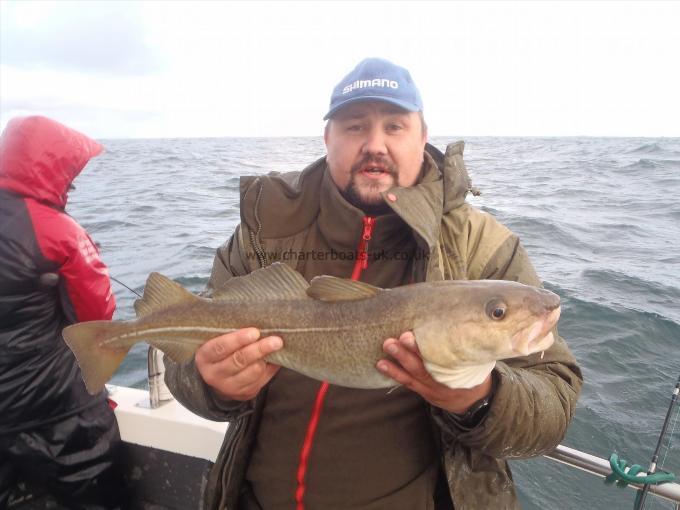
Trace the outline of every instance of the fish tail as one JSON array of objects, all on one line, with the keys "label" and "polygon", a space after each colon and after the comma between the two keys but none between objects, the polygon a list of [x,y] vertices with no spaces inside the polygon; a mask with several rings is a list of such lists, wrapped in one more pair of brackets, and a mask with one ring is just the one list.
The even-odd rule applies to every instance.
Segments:
[{"label": "fish tail", "polygon": [[131,346],[115,348],[110,347],[106,341],[130,330],[129,324],[107,321],[91,321],[71,325],[65,328],[62,333],[65,341],[74,354],[81,369],[82,377],[88,392],[94,396],[103,390],[106,382],[112,377],[130,350]]}]

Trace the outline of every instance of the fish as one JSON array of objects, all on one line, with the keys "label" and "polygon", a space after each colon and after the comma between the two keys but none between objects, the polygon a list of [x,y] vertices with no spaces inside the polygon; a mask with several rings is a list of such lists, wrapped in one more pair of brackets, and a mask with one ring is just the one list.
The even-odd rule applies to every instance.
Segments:
[{"label": "fish", "polygon": [[267,356],[266,360],[318,380],[350,388],[371,389],[395,387],[397,383],[376,369],[377,360],[388,358],[381,347],[387,338],[398,338],[403,332],[412,331],[425,367],[435,380],[452,388],[470,388],[483,382],[499,360],[545,351],[555,341],[552,332],[560,316],[560,297],[551,291],[510,281],[498,280],[454,280],[417,283],[389,289],[383,289],[361,282],[326,275],[314,277],[308,284],[304,277],[286,264],[277,262],[246,275],[232,278],[209,298],[196,295],[159,273],[150,273],[142,297],[135,302],[136,319],[123,321],[92,321],[73,324],[63,329],[63,338],[76,357],[87,389],[92,394],[99,393],[118,368],[132,346],[145,341],[179,364],[190,361],[199,347],[209,339],[246,327],[258,327],[262,336],[278,335],[283,339],[283,348]]}]

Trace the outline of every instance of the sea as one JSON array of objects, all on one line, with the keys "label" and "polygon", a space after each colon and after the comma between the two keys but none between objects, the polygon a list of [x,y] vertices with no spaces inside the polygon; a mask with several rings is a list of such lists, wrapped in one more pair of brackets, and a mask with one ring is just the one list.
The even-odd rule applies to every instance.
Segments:
[{"label": "sea", "polygon": [[[559,329],[581,366],[585,380],[575,417],[562,444],[607,459],[612,454],[647,467],[654,451],[680,370],[680,138],[513,138],[452,136],[431,138],[431,143],[444,151],[447,144],[464,138],[466,165],[474,185],[483,193],[467,201],[496,217],[520,237],[546,287],[560,295],[563,303]],[[76,181],[66,210],[89,230],[111,272],[117,304],[116,319],[132,319],[135,295],[122,284],[140,293],[150,271],[163,273],[194,292],[202,290],[209,277],[215,250],[226,241],[239,221],[239,176],[300,170],[325,153],[322,137],[294,138],[231,138],[102,140],[106,152],[91,161]],[[510,461],[523,509],[632,509],[635,492],[605,485],[602,479],[545,458]],[[146,388],[146,344],[135,346],[113,379],[114,384]],[[658,465],[680,476],[680,404],[673,410]],[[649,496],[646,508],[673,508],[672,502]],[[539,401],[534,412],[541,414]]]}]

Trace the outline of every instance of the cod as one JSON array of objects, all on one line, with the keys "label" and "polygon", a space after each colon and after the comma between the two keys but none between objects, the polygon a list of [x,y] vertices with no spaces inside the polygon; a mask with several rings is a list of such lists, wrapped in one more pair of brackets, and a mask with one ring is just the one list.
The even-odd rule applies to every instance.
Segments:
[{"label": "cod", "polygon": [[552,292],[510,281],[492,280],[424,282],[391,289],[381,289],[365,283],[328,276],[317,276],[309,283],[298,273],[283,263],[275,263],[245,276],[234,277],[210,298],[199,297],[158,273],[149,274],[142,299],[135,302],[137,320],[84,322],[65,327],[62,335],[78,361],[86,387],[91,394],[99,393],[115,372],[132,346],[143,341],[159,349],[177,363],[188,362],[204,341],[244,327],[258,327],[262,336],[277,335],[283,339],[283,348],[269,355],[267,361],[293,370],[312,378],[351,388],[388,388],[397,384],[376,369],[377,360],[387,357],[382,349],[383,341],[411,330],[426,368],[435,380],[450,387],[467,388],[480,384],[495,366],[496,361],[546,350],[554,341],[552,330],[560,316],[560,298]]}]

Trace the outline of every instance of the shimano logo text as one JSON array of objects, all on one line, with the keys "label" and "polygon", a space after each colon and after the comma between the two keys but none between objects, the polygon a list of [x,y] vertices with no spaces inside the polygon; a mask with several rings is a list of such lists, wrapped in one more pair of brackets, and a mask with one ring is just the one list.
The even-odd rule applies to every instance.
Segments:
[{"label": "shimano logo text", "polygon": [[347,94],[353,90],[358,89],[369,87],[380,87],[385,88],[398,89],[399,85],[397,81],[385,79],[377,78],[372,80],[358,80],[348,85],[343,88],[342,94]]}]

